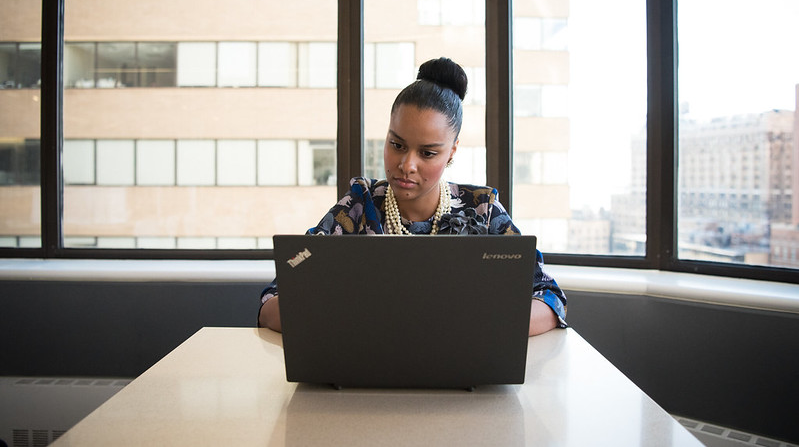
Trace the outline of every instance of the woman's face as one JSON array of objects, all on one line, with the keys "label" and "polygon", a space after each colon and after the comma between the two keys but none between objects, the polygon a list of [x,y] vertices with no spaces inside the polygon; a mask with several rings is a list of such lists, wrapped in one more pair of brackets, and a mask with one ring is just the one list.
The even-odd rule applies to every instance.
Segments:
[{"label": "woman's face", "polygon": [[399,106],[391,116],[389,128],[384,149],[384,158],[386,177],[393,190],[398,202],[417,203],[422,206],[432,204],[437,205],[439,196],[438,183],[448,163],[456,152],[458,142],[444,114],[432,109],[420,109],[416,106],[404,104]]}]

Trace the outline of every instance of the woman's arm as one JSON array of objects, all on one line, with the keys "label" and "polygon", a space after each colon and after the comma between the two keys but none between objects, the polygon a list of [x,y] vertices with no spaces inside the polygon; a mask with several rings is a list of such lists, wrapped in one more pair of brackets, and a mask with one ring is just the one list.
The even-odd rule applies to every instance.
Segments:
[{"label": "woman's arm", "polygon": [[539,335],[557,327],[558,325],[558,320],[552,308],[544,302],[537,299],[532,300],[529,328],[529,336]]},{"label": "woman's arm", "polygon": [[266,301],[260,308],[258,321],[260,327],[265,327],[281,333],[282,328],[280,319],[279,308],[279,296],[274,296]]}]

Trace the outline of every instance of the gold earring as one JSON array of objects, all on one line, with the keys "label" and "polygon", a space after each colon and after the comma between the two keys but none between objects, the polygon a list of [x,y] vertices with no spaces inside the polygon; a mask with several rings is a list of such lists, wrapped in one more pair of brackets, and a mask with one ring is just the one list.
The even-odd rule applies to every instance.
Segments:
[{"label": "gold earring", "polygon": [[446,167],[451,167],[453,163],[453,159],[449,159],[446,165]]}]

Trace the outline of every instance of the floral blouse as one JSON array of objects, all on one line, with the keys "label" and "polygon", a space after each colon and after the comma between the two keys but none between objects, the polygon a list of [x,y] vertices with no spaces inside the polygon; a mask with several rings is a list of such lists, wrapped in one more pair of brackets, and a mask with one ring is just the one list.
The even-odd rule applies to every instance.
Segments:
[{"label": "floral blouse", "polygon": [[[326,213],[317,226],[309,229],[306,234],[342,235],[347,234],[384,234],[385,214],[384,203],[388,184],[386,180],[379,180],[356,177],[350,181],[350,191]],[[449,183],[451,194],[451,212],[441,218],[439,234],[480,234],[519,235],[519,231],[502,205],[497,199],[498,191],[490,187]],[[567,299],[555,280],[544,271],[544,265],[542,253],[537,250],[537,260],[539,267],[535,273],[533,298],[541,301],[548,305],[558,317],[559,327],[567,327],[565,320]],[[413,234],[430,234],[432,227],[432,218],[426,221],[410,222],[403,218],[401,223]],[[278,294],[276,279],[263,290],[261,297],[261,305]]]}]

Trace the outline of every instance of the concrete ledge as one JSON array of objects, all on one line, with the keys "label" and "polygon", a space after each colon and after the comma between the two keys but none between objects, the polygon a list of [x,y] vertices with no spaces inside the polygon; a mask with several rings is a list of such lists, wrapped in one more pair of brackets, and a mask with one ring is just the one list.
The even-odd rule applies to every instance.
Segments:
[{"label": "concrete ledge", "polygon": [[121,260],[54,259],[0,259],[0,280],[60,281],[135,282],[269,282],[275,277],[274,261],[269,260],[260,261],[214,260]]},{"label": "concrete ledge", "polygon": [[[799,313],[799,285],[663,271],[551,265],[545,268],[558,282],[563,289],[568,290],[643,296],[784,312]],[[124,260],[0,259],[0,280],[35,281],[156,282],[241,282],[264,283],[271,281],[275,275],[274,262],[270,260],[258,261],[196,260]]]},{"label": "concrete ledge", "polygon": [[799,313],[799,285],[793,284],[664,271],[571,266],[549,265],[545,270],[554,277],[562,288],[568,290],[654,297],[728,306],[795,313]]}]

